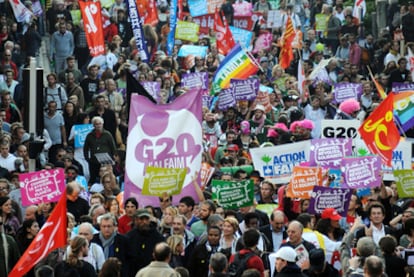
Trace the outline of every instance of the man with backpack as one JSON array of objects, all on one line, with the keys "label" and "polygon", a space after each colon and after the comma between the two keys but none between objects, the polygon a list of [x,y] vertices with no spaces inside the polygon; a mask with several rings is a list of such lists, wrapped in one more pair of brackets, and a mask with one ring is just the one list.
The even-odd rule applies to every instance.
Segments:
[{"label": "man with backpack", "polygon": [[57,82],[57,76],[55,73],[51,73],[47,75],[47,79],[48,85],[44,90],[44,104],[46,109],[48,104],[51,100],[52,101],[56,102],[58,111],[62,111],[62,110],[68,99],[67,96],[65,89],[59,84]]},{"label": "man with backpack", "polygon": [[260,273],[262,277],[264,277],[264,265],[262,259],[256,254],[258,251],[257,246],[260,236],[259,232],[255,229],[248,229],[243,235],[244,248],[239,251],[230,257],[229,266],[229,271],[228,269],[229,276],[241,276],[243,272],[247,269],[257,269]]}]

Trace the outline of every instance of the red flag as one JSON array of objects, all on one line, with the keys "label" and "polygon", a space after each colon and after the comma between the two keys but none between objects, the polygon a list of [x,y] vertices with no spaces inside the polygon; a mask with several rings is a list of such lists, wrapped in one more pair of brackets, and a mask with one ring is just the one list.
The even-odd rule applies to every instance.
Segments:
[{"label": "red flag", "polygon": [[53,250],[65,246],[67,241],[67,228],[66,201],[66,195],[64,193],[46,222],[41,229],[8,276],[11,277],[20,277],[27,273],[31,268],[37,264]]},{"label": "red flag", "polygon": [[216,33],[216,43],[218,52],[223,55],[227,55],[227,53],[231,51],[235,45],[235,43],[233,37],[226,20],[222,12],[218,12],[216,9],[215,18],[214,30]]},{"label": "red flag", "polygon": [[281,43],[282,43],[281,48],[282,46],[281,51],[279,57],[279,63],[281,67],[285,69],[289,67],[291,62],[295,58],[293,57],[292,42],[296,36],[295,32],[291,18],[289,15],[286,22],[286,26],[285,31],[282,36]]},{"label": "red flag", "polygon": [[372,154],[376,154],[380,156],[384,164],[391,167],[392,152],[397,146],[400,140],[400,134],[394,122],[393,117],[394,94],[390,93],[387,97],[370,115],[363,123],[359,129],[362,138],[370,150]]},{"label": "red flag", "polygon": [[97,56],[103,54],[105,54],[104,39],[102,24],[101,13],[101,6],[99,1],[95,2],[89,2],[79,1],[80,9],[82,13],[82,17],[84,21],[84,27],[86,35],[87,42],[91,56]]},{"label": "red flag", "polygon": [[144,24],[148,24],[152,26],[156,26],[158,23],[158,13],[155,0],[149,0],[148,5],[149,3],[149,8],[148,8],[146,16],[144,18]]}]

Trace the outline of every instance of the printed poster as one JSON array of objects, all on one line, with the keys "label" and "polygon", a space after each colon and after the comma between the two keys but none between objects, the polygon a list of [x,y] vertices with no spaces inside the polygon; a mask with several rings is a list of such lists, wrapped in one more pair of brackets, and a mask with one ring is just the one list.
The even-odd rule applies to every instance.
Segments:
[{"label": "printed poster", "polygon": [[372,188],[381,186],[381,177],[380,173],[381,169],[381,159],[377,156],[367,156],[365,157],[354,157],[344,158],[341,163],[341,167],[344,183],[344,187],[352,189],[367,188],[367,187]]},{"label": "printed poster", "polygon": [[260,82],[259,79],[255,78],[250,78],[245,80],[235,79],[231,79],[230,82],[230,86],[233,88],[234,92],[234,96],[236,101],[245,100],[249,100],[247,101],[253,100],[257,97],[257,93],[259,89]]},{"label": "printed poster", "polygon": [[272,147],[256,148],[252,148],[249,150],[252,157],[254,168],[259,171],[261,176],[271,179],[275,184],[283,184],[288,183],[293,172],[294,167],[309,160],[309,153],[311,142],[308,140],[299,142],[280,145]]},{"label": "printed poster", "polygon": [[336,210],[341,216],[346,217],[349,205],[350,200],[353,192],[351,189],[331,188],[329,187],[315,186],[311,194],[310,203],[308,211],[311,214],[321,214],[325,208],[335,208]]},{"label": "printed poster", "polygon": [[401,198],[407,198],[414,197],[414,170],[410,169],[403,169],[401,170],[395,170],[394,173],[395,179],[397,186],[398,196]]},{"label": "printed poster", "polygon": [[76,148],[80,148],[84,146],[85,141],[87,134],[88,134],[94,129],[93,124],[77,124],[73,126],[75,135],[74,138],[74,147]]},{"label": "printed poster", "polygon": [[44,170],[33,172],[27,173],[23,173],[19,175],[19,180],[21,188],[21,195],[22,205],[26,207],[32,205],[36,205],[40,203],[47,203],[56,202],[60,199],[61,195],[65,193],[65,176],[63,167],[50,170]]},{"label": "printed poster", "polygon": [[311,167],[295,166],[293,170],[292,176],[287,189],[287,196],[291,198],[310,199],[312,190],[316,186],[320,186],[322,183],[322,169],[319,167]]},{"label": "printed poster", "polygon": [[200,88],[204,90],[208,90],[208,85],[209,81],[207,72],[197,72],[193,73],[186,73],[182,75],[181,82],[181,87],[188,88]]},{"label": "printed poster", "polygon": [[343,158],[352,155],[352,139],[313,139],[312,144],[310,148],[310,164],[311,166],[332,167],[339,167]]},{"label": "printed poster", "polygon": [[334,91],[334,97],[333,102],[336,103],[341,103],[348,99],[359,99],[362,94],[362,84],[352,83],[336,83],[338,84],[334,84],[334,88],[333,93]]},{"label": "printed poster", "polygon": [[198,42],[199,38],[198,39],[199,26],[198,24],[190,22],[184,21],[178,21],[177,24],[175,36],[176,39],[184,40],[185,41]]},{"label": "printed poster", "polygon": [[241,207],[252,206],[254,198],[254,185],[252,180],[236,181],[232,181],[212,180],[212,199],[217,201],[224,209],[237,209]]},{"label": "printed poster", "polygon": [[146,170],[142,192],[142,195],[146,195],[162,197],[166,193],[169,195],[179,195],[181,192],[183,184],[186,174],[186,168],[160,168],[156,167],[148,166]]}]

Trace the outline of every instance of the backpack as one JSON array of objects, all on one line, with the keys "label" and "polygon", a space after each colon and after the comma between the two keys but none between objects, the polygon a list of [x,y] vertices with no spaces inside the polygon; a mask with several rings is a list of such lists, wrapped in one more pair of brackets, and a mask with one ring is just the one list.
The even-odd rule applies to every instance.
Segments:
[{"label": "backpack", "polygon": [[234,257],[234,258],[233,262],[229,265],[228,271],[228,275],[234,277],[240,277],[242,274],[247,268],[247,262],[251,257],[257,255],[253,252],[249,252],[241,256],[239,252],[237,252]]},{"label": "backpack", "polygon": [[[44,103],[43,103],[46,108],[48,103],[47,98],[49,96],[50,96],[54,99],[53,100],[57,102],[56,98],[55,100],[55,95],[51,94],[48,93],[48,87],[45,87],[44,92],[44,100],[43,98]],[[61,106],[61,109],[63,109],[62,100],[62,93],[61,88],[62,88],[59,84],[58,89],[58,95]]]}]

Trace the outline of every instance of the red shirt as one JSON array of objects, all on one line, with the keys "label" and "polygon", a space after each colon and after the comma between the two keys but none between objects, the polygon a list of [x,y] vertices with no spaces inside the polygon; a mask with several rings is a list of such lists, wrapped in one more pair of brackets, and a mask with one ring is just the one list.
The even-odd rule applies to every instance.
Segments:
[{"label": "red shirt", "polygon": [[121,234],[125,234],[129,232],[132,228],[132,218],[126,215],[122,215],[118,220],[118,232]]}]

